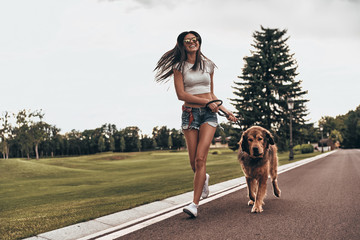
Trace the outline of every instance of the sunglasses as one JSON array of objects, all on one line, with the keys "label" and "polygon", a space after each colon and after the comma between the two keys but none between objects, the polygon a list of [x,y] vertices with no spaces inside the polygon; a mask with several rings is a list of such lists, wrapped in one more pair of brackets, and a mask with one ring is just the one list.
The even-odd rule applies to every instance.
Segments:
[{"label": "sunglasses", "polygon": [[197,39],[199,38],[195,37],[190,39],[185,39],[184,42],[186,44],[195,43],[199,40]]}]

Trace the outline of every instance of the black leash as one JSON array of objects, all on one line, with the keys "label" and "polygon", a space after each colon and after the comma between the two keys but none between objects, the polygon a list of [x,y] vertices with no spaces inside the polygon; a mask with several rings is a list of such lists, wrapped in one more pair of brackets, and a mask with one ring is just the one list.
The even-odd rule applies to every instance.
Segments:
[{"label": "black leash", "polygon": [[[219,99],[215,100],[213,100],[208,102],[208,103],[204,106],[208,108],[211,103],[221,102],[216,106],[220,107],[223,103],[223,101]],[[218,115],[219,115],[223,117],[226,117],[228,120],[229,115],[224,112],[223,110],[219,109],[218,113],[217,111]],[[242,128],[240,124],[240,122],[238,119],[236,122],[240,128],[241,130]]]}]

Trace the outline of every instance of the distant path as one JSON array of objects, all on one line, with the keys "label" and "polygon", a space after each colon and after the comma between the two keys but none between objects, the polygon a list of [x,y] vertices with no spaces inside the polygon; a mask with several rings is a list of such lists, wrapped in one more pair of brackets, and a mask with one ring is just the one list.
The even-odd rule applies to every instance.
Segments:
[{"label": "distant path", "polygon": [[360,150],[342,150],[323,158],[286,172],[279,175],[279,185],[283,193],[279,200],[274,197],[268,180],[268,194],[265,200],[264,212],[260,214],[250,214],[251,207],[247,206],[246,188],[200,206],[198,219],[190,219],[183,213],[124,236],[118,239],[198,239],[278,239],[347,239],[360,240]]}]

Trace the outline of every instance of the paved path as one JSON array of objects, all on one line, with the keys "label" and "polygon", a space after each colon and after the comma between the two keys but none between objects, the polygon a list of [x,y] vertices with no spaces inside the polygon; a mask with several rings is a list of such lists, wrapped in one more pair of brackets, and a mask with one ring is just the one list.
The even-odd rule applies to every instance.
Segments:
[{"label": "paved path", "polygon": [[269,185],[263,213],[259,214],[250,213],[251,208],[247,205],[246,186],[244,177],[210,186],[211,194],[209,198],[201,201],[198,218],[194,219],[188,218],[182,211],[182,207],[191,200],[192,192],[187,193],[160,201],[93,220],[38,235],[29,239],[34,240],[39,239],[63,240],[78,239],[84,240],[97,239],[101,240],[118,239],[360,239],[360,203],[358,199],[360,195],[360,150],[341,150],[316,157],[284,165],[279,167],[279,185],[282,191],[282,196],[279,200],[273,196]]},{"label": "paved path", "polygon": [[240,190],[201,206],[198,219],[190,219],[184,214],[180,214],[168,219],[124,236],[120,239],[348,239],[360,239],[360,150],[342,150],[323,158],[279,175],[279,185],[282,191],[282,197],[276,200],[268,183],[268,195],[265,201],[264,212],[260,214],[250,214],[250,208],[247,204],[246,189]]}]

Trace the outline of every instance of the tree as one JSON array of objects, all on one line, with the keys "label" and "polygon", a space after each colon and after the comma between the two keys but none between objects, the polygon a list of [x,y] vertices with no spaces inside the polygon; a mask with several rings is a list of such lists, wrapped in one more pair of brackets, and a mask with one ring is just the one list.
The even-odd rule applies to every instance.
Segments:
[{"label": "tree", "polygon": [[339,142],[341,144],[343,142],[343,138],[341,133],[339,132],[341,131],[339,131],[335,129],[336,130],[332,130],[330,134],[330,138],[334,143]]},{"label": "tree", "polygon": [[50,126],[48,136],[49,136],[50,148],[51,153],[51,157],[54,157],[55,152],[60,150],[60,147],[61,137],[59,133],[60,131],[60,129],[55,126]]},{"label": "tree", "polygon": [[350,111],[345,115],[344,124],[344,128],[342,132],[343,138],[343,143],[345,148],[360,148],[360,104],[356,109],[355,111]]},{"label": "tree", "polygon": [[103,136],[100,136],[99,140],[98,141],[98,148],[99,152],[103,152],[104,151],[106,146],[105,145],[105,140]]},{"label": "tree", "polygon": [[101,132],[105,135],[105,141],[106,149],[109,151],[115,151],[115,140],[113,136],[115,136],[118,132],[116,125],[112,124],[108,123],[110,124],[103,124],[101,128],[100,127]]},{"label": "tree", "polygon": [[136,146],[139,152],[141,151],[141,142],[140,138],[137,138]]},{"label": "tree", "polygon": [[4,160],[9,158],[9,139],[11,136],[12,128],[10,123],[9,122],[11,115],[6,111],[0,119],[1,123],[0,134],[0,152],[2,152]]},{"label": "tree", "polygon": [[111,152],[115,151],[115,141],[113,136],[110,136],[109,139],[109,151],[113,151]]},{"label": "tree", "polygon": [[157,149],[158,147],[157,142],[155,137],[152,138],[153,141],[151,142],[153,142],[152,147],[153,149]]},{"label": "tree", "polygon": [[141,148],[139,137],[139,128],[135,126],[131,126],[133,127],[127,127],[121,131],[122,135],[124,136],[125,144],[125,150],[126,152],[130,152],[139,151]]},{"label": "tree", "polygon": [[36,159],[39,159],[39,154],[38,147],[41,142],[44,141],[47,136],[50,125],[42,121],[44,115],[45,114],[40,111],[35,111],[29,114],[29,118],[39,118],[39,119],[38,123],[31,119],[30,122],[30,126],[29,133],[33,142],[35,149]]},{"label": "tree", "polygon": [[153,149],[153,139],[145,134],[145,135],[142,136],[141,141],[141,149],[144,151]]},{"label": "tree", "polygon": [[294,141],[294,145],[308,143],[314,143],[318,142],[321,137],[321,135],[317,128],[314,127],[314,123],[308,123],[310,124],[305,124],[301,126],[301,127],[297,133],[298,136],[297,141]]},{"label": "tree", "polygon": [[157,146],[161,148],[162,149],[168,149],[169,147],[168,142],[169,144],[169,137],[170,131],[166,126],[162,126],[159,130],[158,127],[153,128],[153,132],[152,133],[155,140],[156,140]]},{"label": "tree", "polygon": [[86,154],[92,154],[97,152],[98,150],[96,146],[97,146],[97,142],[95,142],[95,138],[94,134],[95,130],[84,130],[82,133],[82,139],[84,148],[83,148],[82,152]]},{"label": "tree", "polygon": [[213,143],[215,143],[215,138],[220,137],[221,137],[221,143],[224,144],[228,142],[227,137],[229,137],[231,135],[230,132],[233,127],[233,123],[229,122],[226,123],[222,122],[224,123],[220,123],[218,128],[217,128],[215,133],[214,136]]},{"label": "tree", "polygon": [[67,141],[65,142],[65,146],[67,154],[68,155],[81,155],[83,147],[82,144],[83,137],[81,132],[74,129],[69,133],[67,133],[65,134],[65,138]]},{"label": "tree", "polygon": [[346,114],[337,116],[336,118],[328,116],[323,116],[319,121],[319,126],[322,126],[324,136],[329,136],[334,142],[339,141],[339,142],[343,148],[360,148],[360,105],[354,110],[356,111],[351,110]]},{"label": "tree", "polygon": [[173,145],[172,137],[170,133],[169,135],[168,140],[168,148],[170,148],[171,149]]},{"label": "tree", "polygon": [[21,156],[23,156],[23,154],[26,154],[28,159],[30,159],[30,154],[32,147],[33,139],[31,134],[30,133],[30,126],[31,122],[30,117],[31,119],[31,114],[30,110],[25,110],[25,109],[20,111],[15,115],[14,113],[14,115],[16,119],[16,127],[14,128],[14,132],[15,140],[20,147]]},{"label": "tree", "polygon": [[125,142],[124,136],[121,136],[120,139],[120,151],[123,152],[124,152],[126,147]]},{"label": "tree", "polygon": [[323,116],[319,121],[319,126],[322,126],[323,130],[323,134],[326,136],[330,134],[332,130],[335,130],[339,128],[339,122],[333,117],[327,116]]},{"label": "tree", "polygon": [[175,149],[179,149],[185,147],[185,140],[184,135],[181,130],[176,130],[174,127],[171,131],[169,138],[171,136],[172,145],[171,147]]},{"label": "tree", "polygon": [[[278,141],[281,139],[288,139],[289,127],[289,112],[287,108],[287,101],[290,97],[295,101],[292,113],[293,119],[293,128],[294,138],[296,138],[296,133],[305,122],[305,117],[308,113],[304,103],[309,101],[302,98],[308,91],[301,91],[301,81],[294,80],[297,74],[297,64],[286,43],[289,37],[285,38],[286,30],[265,28],[261,26],[261,31],[257,31],[253,34],[254,40],[253,49],[250,56],[244,57],[245,64],[242,70],[242,75],[238,77],[241,81],[235,81],[234,92],[235,98],[231,99],[232,103],[236,109],[236,114],[244,128],[248,128],[253,125],[258,125],[273,131],[274,134]],[[283,150],[286,146],[286,140],[282,140],[278,145]],[[237,137],[239,140],[239,133],[237,132]]]}]

